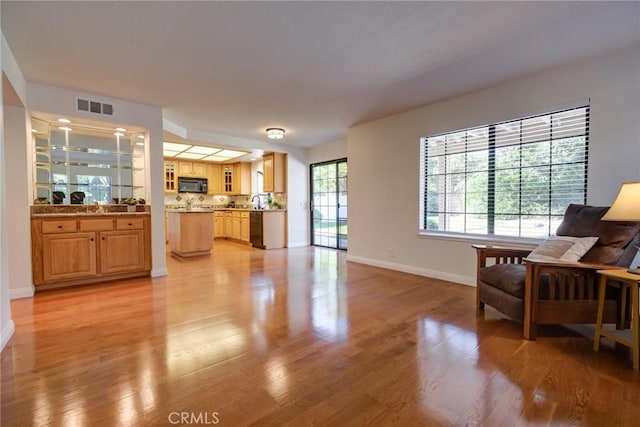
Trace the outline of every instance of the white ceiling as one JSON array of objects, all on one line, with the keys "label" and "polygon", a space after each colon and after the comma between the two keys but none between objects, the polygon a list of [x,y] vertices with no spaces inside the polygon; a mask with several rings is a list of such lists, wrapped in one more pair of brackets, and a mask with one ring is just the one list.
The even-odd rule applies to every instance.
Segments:
[{"label": "white ceiling", "polygon": [[628,2],[178,2],[17,2],[1,1],[2,30],[27,80],[160,106],[165,109],[165,118],[187,130],[264,142],[266,127],[284,127],[288,132],[282,143],[305,147],[342,138],[350,126],[407,109],[621,47],[640,42],[640,2]]}]

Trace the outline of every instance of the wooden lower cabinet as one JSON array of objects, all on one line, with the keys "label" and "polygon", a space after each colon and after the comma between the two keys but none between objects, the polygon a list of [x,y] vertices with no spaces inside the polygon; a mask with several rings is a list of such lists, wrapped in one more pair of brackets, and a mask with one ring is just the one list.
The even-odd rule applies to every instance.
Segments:
[{"label": "wooden lower cabinet", "polygon": [[240,239],[244,242],[249,242],[250,240],[250,226],[249,213],[247,212],[242,212],[241,214],[240,235]]},{"label": "wooden lower cabinet", "polygon": [[222,212],[215,212],[214,215],[214,239],[217,238],[221,238],[225,237],[224,222],[224,213]]},{"label": "wooden lower cabinet", "polygon": [[130,230],[122,231],[100,232],[100,272],[104,274],[117,273],[133,271],[144,270],[145,262],[144,257],[145,253],[144,236],[143,230]]},{"label": "wooden lower cabinet", "polygon": [[79,215],[76,219],[50,217],[35,217],[31,219],[32,255],[32,268],[33,282],[37,290],[67,286],[87,284],[124,278],[148,275],[151,269],[150,215],[102,215],[98,218],[89,218],[85,215]]},{"label": "wooden lower cabinet", "polygon": [[76,279],[93,276],[97,274],[97,266],[95,232],[83,233],[72,233],[50,234],[44,235],[42,239],[43,264],[42,273],[45,282],[51,282],[63,280]]}]

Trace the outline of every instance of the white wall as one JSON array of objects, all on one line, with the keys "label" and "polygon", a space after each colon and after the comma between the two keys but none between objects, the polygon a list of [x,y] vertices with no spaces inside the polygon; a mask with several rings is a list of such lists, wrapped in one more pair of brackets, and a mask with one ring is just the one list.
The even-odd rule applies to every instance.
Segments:
[{"label": "white wall", "polygon": [[25,108],[5,105],[3,114],[4,125],[5,154],[7,159],[12,159],[5,164],[6,182],[6,195],[11,207],[6,213],[7,233],[9,248],[8,254],[9,270],[8,274],[10,294],[11,298],[29,297],[33,295],[31,260],[30,217],[30,201],[28,187],[32,167],[28,159],[28,149],[30,138],[29,127],[29,118]]},{"label": "white wall", "polygon": [[[7,202],[6,187],[6,166],[4,134],[2,80],[0,79],[0,350],[4,347],[13,334],[15,328],[11,316],[11,310],[9,300],[8,255],[8,240],[6,232],[7,228],[6,211]],[[0,75],[5,63],[4,58],[6,51],[6,45],[3,38],[3,42],[0,46]]]},{"label": "white wall", "polygon": [[[635,46],[583,61],[494,86],[353,127],[348,131],[347,150],[349,165],[349,259],[356,261],[468,284],[475,283],[475,255],[470,242],[418,237],[419,171],[419,141],[420,137],[548,111],[582,100],[591,98],[591,125],[589,146],[588,203],[596,205],[611,205],[622,181],[640,180],[640,46]],[[396,254],[389,256],[391,247]]]},{"label": "white wall", "polygon": [[315,146],[308,148],[307,157],[309,165],[322,162],[342,159],[347,157],[347,139],[346,138]]}]

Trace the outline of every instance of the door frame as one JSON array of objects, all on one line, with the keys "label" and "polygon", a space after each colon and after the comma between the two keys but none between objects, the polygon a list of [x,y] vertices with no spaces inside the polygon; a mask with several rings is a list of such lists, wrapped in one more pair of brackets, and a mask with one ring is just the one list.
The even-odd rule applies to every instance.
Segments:
[{"label": "door frame", "polygon": [[[347,157],[342,158],[309,164],[309,188],[310,200],[309,204],[310,220],[310,242],[312,246],[324,247],[348,251],[348,245],[344,248],[340,248],[339,239],[340,222],[339,211],[340,207],[339,198],[340,193],[337,187],[335,192],[336,196],[336,222],[337,226],[336,237],[336,246],[326,246],[318,244],[314,242],[314,220],[313,215],[314,207],[313,168],[320,166],[334,164],[336,165],[336,183],[338,177],[337,175],[338,171],[337,166],[341,163],[346,163],[348,169],[348,161]],[[346,236],[348,242],[348,230]],[[347,224],[348,222],[348,214],[347,216]]]}]

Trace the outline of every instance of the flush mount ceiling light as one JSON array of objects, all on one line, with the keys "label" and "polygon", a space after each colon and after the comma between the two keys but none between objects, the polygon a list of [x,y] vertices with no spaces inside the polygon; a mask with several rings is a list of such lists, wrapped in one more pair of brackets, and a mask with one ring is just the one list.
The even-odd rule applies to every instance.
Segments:
[{"label": "flush mount ceiling light", "polygon": [[281,128],[267,128],[266,130],[267,136],[269,139],[273,139],[277,140],[282,139],[284,138],[285,130]]}]

